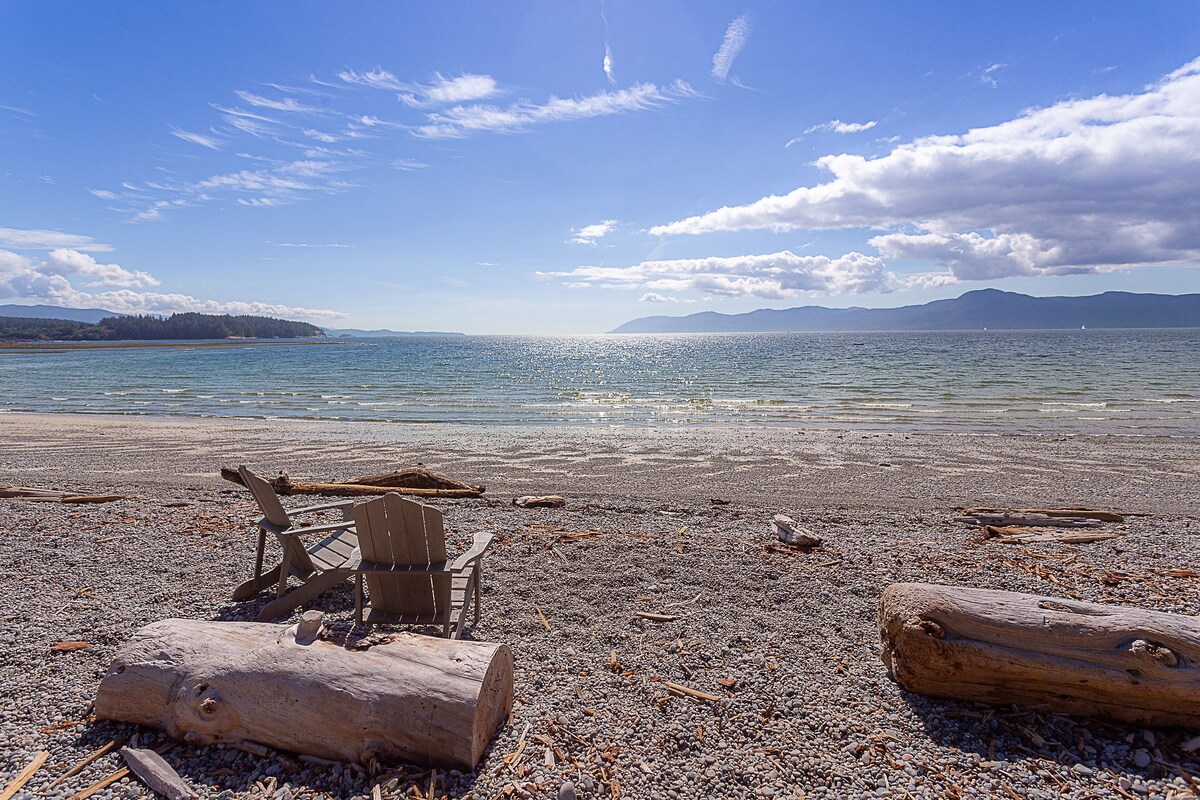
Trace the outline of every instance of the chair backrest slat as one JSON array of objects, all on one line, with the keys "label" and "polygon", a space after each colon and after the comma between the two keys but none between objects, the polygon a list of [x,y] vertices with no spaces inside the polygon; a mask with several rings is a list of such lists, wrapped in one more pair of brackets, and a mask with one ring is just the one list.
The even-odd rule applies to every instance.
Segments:
[{"label": "chair backrest slat", "polygon": [[[270,483],[242,465],[237,468],[244,483],[250,491],[267,521],[278,528],[287,530],[293,525],[290,518]],[[297,536],[285,536],[277,534],[277,538],[293,573],[300,574],[313,572],[315,567],[302,542]]]},{"label": "chair backrest slat", "polygon": [[[445,562],[444,528],[441,512],[393,493],[355,505],[354,516],[363,560],[389,566],[426,566]],[[450,609],[439,607],[438,594],[448,595],[443,589],[448,586],[449,576],[432,577],[426,574],[393,574],[368,572],[365,577],[373,609],[396,614],[446,614]]]}]

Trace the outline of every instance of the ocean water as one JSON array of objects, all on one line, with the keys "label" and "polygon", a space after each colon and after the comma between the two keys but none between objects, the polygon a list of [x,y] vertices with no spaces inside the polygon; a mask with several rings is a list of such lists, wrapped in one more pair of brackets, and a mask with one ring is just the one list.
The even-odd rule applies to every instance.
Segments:
[{"label": "ocean water", "polygon": [[1200,435],[1200,329],[1130,330],[543,337],[475,336],[354,340],[325,345],[192,347],[0,352],[0,412],[12,411],[383,421],[387,422],[602,426],[759,425],[959,432],[1100,433]]}]

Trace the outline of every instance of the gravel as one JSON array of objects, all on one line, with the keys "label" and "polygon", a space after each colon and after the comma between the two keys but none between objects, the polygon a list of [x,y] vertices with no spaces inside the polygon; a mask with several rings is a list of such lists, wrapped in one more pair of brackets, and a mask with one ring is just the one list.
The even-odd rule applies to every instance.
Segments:
[{"label": "gravel", "polygon": [[[416,461],[491,484],[486,500],[443,501],[454,552],[482,528],[497,534],[486,560],[482,621],[468,636],[512,645],[516,671],[516,708],[474,773],[391,765],[383,775],[276,754],[262,757],[227,748],[178,745],[164,756],[203,797],[369,797],[375,785],[384,797],[427,796],[432,779],[438,797],[651,798],[1098,797],[1127,796],[1185,800],[1199,790],[1200,762],[1178,748],[1186,733],[1080,719],[1028,709],[945,702],[908,694],[890,681],[882,664],[875,615],[881,591],[891,582],[917,580],[1006,589],[1194,614],[1200,611],[1200,579],[1168,570],[1195,566],[1200,488],[1196,442],[1167,439],[902,436],[776,431],[692,431],[670,436],[633,432],[438,429],[183,423],[65,418],[56,427],[30,415],[0,415],[0,482],[132,493],[141,497],[93,507],[0,500],[0,613],[0,787],[43,749],[51,756],[22,792],[31,797],[82,757],[115,737],[138,734],[142,747],[166,742],[156,731],[86,720],[98,681],[118,647],[141,626],[161,618],[252,619],[268,596],[235,605],[227,594],[250,570],[257,515],[246,492],[212,478],[218,465],[246,460],[266,474],[285,465],[294,477],[338,477]],[[950,520],[957,504],[978,503],[1112,505],[1155,513],[1114,527],[1124,538],[1082,545],[992,543]],[[784,512],[825,541],[807,554],[774,547],[769,522]],[[122,766],[111,753],[46,794],[65,798]],[[314,603],[336,625],[348,625],[354,610],[350,582]],[[566,494],[568,508],[524,510],[507,501],[530,492]],[[148,790],[125,777],[96,797],[146,797]],[[664,680],[719,696],[717,703],[668,693]],[[58,641],[87,641],[90,648],[53,654]],[[679,616],[667,623],[633,617],[635,610]]]}]

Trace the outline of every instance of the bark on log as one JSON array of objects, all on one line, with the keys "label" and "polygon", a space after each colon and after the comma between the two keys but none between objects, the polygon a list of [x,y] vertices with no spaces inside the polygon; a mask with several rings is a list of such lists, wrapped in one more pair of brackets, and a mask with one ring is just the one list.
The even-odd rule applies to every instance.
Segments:
[{"label": "bark on log", "polygon": [[191,621],[172,618],[143,627],[117,654],[100,685],[95,706],[96,717],[152,726],[191,744],[258,742],[279,749],[317,757],[369,764],[374,758],[472,770],[513,703],[513,662],[508,646],[401,634],[392,641],[357,652],[320,639],[308,645],[297,644],[287,625]]},{"label": "bark on log", "polygon": [[884,661],[891,676],[907,690],[932,696],[998,704],[1044,705],[1053,710],[1146,725],[1200,727],[1200,620],[1189,616],[992,590],[909,583],[889,586],[883,594],[879,616]]}]

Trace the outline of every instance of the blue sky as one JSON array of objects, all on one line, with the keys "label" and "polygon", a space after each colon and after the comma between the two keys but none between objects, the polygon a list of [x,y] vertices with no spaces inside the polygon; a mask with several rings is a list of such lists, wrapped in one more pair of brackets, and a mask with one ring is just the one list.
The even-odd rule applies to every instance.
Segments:
[{"label": "blue sky", "polygon": [[0,35],[0,300],[162,313],[177,310],[276,314],[342,327],[455,330],[478,333],[585,333],[605,331],[632,317],[816,304],[878,306],[918,303],[990,286],[1039,295],[1110,291],[1200,292],[1200,5],[1182,2],[941,3],[625,2],[601,3],[6,3]]}]

